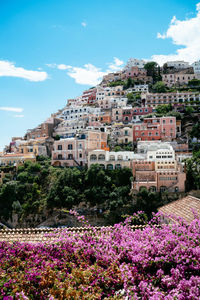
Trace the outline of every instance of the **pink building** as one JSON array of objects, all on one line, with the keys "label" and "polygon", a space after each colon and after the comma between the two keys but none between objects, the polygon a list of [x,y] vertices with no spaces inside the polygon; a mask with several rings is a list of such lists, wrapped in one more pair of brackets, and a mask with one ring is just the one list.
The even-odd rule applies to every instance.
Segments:
[{"label": "pink building", "polygon": [[131,107],[123,107],[122,110],[122,121],[127,124],[128,122],[129,124],[132,120],[133,114],[133,108]]},{"label": "pink building", "polygon": [[135,77],[139,75],[145,76],[146,74],[146,70],[144,69],[139,69],[138,67],[134,66],[126,70],[125,74],[126,78],[131,78]]},{"label": "pink building", "polygon": [[54,148],[52,152],[52,165],[57,166],[69,167],[78,166],[83,166],[86,164],[88,151],[99,149],[108,149],[107,144],[107,133],[96,130],[92,130],[94,131],[89,131],[78,136],[73,138],[68,138],[59,140],[54,142]]},{"label": "pink building", "polygon": [[153,110],[152,107],[134,107],[133,111],[133,115],[137,115],[141,116],[146,115],[152,113]]},{"label": "pink building", "polygon": [[142,124],[134,124],[133,127],[133,141],[137,141],[140,140],[144,141],[157,140],[172,140],[176,138],[176,118],[174,117],[162,117],[160,118],[155,117],[151,118],[145,118]]}]

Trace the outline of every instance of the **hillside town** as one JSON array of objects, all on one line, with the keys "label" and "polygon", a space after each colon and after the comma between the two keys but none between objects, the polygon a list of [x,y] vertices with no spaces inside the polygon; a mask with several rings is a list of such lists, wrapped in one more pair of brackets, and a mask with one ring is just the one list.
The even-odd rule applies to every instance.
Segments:
[{"label": "hillside town", "polygon": [[[68,99],[65,107],[54,113],[44,122],[33,129],[29,129],[23,137],[13,137],[11,142],[0,156],[0,166],[18,166],[26,161],[36,161],[37,156],[50,156],[52,166],[61,167],[89,167],[93,164],[98,164],[104,169],[121,169],[125,167],[132,169],[133,180],[131,189],[138,191],[143,188],[157,192],[169,191],[173,192],[184,192],[186,179],[185,166],[186,159],[192,157],[192,150],[189,144],[189,136],[182,127],[181,114],[187,110],[198,114],[200,106],[200,61],[195,62],[191,65],[183,61],[175,61],[167,62],[161,67],[154,62],[146,62],[142,60],[130,58],[124,68],[120,71],[105,75],[100,84],[85,91],[79,96],[73,99]],[[6,171],[1,171],[1,183]]]}]

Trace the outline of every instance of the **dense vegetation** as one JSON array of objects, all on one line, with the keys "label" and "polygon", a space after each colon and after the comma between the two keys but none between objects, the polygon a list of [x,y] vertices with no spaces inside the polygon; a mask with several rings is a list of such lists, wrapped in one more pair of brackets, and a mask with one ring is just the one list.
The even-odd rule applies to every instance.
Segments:
[{"label": "dense vegetation", "polygon": [[154,300],[195,299],[200,299],[200,280],[199,247],[200,219],[195,219],[190,226],[181,221],[170,226],[164,225],[159,228],[153,225],[156,218],[154,217],[151,223],[143,230],[133,230],[130,226],[133,218],[128,218],[124,223],[116,224],[109,233],[102,229],[98,233],[94,227],[82,234],[72,233],[64,230],[59,233],[55,232],[48,235],[48,242],[44,243],[31,244],[17,242],[10,244],[6,242],[0,242],[0,288],[2,299],[16,300],[25,299],[45,300],[66,299],[148,299]]},{"label": "dense vegetation", "polygon": [[131,198],[130,194],[131,182],[131,178],[132,174],[130,169],[116,170],[104,170],[97,165],[92,166],[89,170],[85,169],[71,168],[57,168],[50,166],[50,161],[45,159],[35,162],[37,163],[27,162],[22,166],[19,166],[13,178],[4,178],[4,182],[0,189],[0,215],[6,220],[11,216],[12,212],[17,212],[23,218],[29,214],[41,212],[45,209],[50,212],[53,208],[69,208],[77,206],[81,203],[91,206],[96,206],[101,207],[105,218],[109,218],[110,214],[114,211],[113,220],[122,214],[127,212],[127,205],[131,205]]},{"label": "dense vegetation", "polygon": [[145,190],[140,192],[134,196],[130,194],[131,188],[132,171],[127,168],[120,170],[104,170],[98,165],[93,165],[90,169],[66,168],[57,168],[50,166],[49,159],[41,159],[35,163],[27,162],[22,166],[19,166],[13,178],[4,178],[4,182],[0,189],[0,215],[1,219],[6,221],[12,214],[12,212],[18,213],[21,220],[25,219],[30,214],[43,213],[44,211],[51,215],[53,209],[70,209],[73,207],[78,207],[80,203],[90,208],[95,207],[101,211],[101,215],[104,219],[106,224],[112,224],[121,220],[123,215],[130,214],[141,209],[145,211],[150,218],[151,213],[164,203],[159,193],[150,193]]}]

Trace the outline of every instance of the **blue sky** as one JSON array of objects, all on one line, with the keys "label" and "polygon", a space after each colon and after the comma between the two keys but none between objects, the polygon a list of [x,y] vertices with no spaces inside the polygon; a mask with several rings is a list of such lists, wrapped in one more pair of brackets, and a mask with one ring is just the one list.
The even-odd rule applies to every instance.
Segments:
[{"label": "blue sky", "polygon": [[65,105],[67,99],[80,95],[82,91],[99,81],[103,73],[122,67],[129,57],[151,59],[155,59],[160,63],[169,59],[185,59],[191,61],[200,59],[200,16],[200,6],[197,1],[189,0],[141,1],[127,0],[122,1],[114,0],[89,1],[53,0],[0,0],[0,135],[0,149],[7,144],[12,136],[23,136],[27,129],[35,127],[60,108]]}]

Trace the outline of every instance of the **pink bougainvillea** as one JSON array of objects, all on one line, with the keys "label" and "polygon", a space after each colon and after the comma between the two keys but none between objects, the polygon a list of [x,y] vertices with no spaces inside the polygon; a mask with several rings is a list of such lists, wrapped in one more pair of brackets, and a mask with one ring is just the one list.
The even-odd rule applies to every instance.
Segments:
[{"label": "pink bougainvillea", "polygon": [[33,244],[16,242],[12,243],[0,242],[0,299],[8,300],[15,299],[43,299],[47,300],[60,299],[164,299],[170,300],[175,299],[200,299],[200,220],[196,219],[189,226],[183,222],[157,227],[151,222],[142,230],[133,230],[128,219],[124,223],[116,224],[111,231],[102,230],[97,232],[95,228],[90,227],[90,232],[74,233],[65,229],[61,232],[56,232],[49,234],[49,242]]}]

